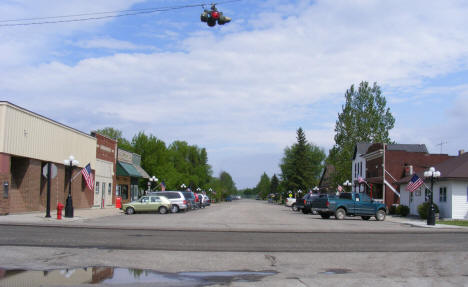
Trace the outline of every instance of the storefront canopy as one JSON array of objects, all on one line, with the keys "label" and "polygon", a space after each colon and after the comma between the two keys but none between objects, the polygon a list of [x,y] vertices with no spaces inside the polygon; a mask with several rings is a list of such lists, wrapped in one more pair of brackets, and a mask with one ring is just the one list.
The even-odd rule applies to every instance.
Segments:
[{"label": "storefront canopy", "polygon": [[118,161],[117,164],[116,176],[122,176],[139,177],[143,177],[143,175],[139,173],[136,167],[132,164],[124,162]]}]

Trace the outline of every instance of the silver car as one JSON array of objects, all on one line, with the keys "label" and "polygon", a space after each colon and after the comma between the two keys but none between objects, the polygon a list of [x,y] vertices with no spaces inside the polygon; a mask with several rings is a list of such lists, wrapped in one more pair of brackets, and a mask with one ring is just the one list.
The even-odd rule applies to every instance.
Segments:
[{"label": "silver car", "polygon": [[188,210],[187,201],[184,196],[182,192],[176,191],[165,191],[161,192],[152,192],[149,194],[163,196],[169,199],[169,202],[170,200],[172,206],[171,211],[172,213],[176,213],[182,210],[182,211],[186,211]]}]

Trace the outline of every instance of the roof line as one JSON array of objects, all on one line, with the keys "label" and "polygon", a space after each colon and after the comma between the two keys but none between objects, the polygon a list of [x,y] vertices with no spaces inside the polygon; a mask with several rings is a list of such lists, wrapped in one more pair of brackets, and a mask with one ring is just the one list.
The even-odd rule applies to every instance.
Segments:
[{"label": "roof line", "polygon": [[45,120],[62,127],[78,133],[83,135],[89,138],[95,139],[96,138],[88,134],[75,128],[66,125],[54,120],[47,117],[34,112],[27,109],[14,104],[8,101],[0,101],[0,105],[4,105],[9,106],[16,109],[30,114],[36,117],[38,117]]}]

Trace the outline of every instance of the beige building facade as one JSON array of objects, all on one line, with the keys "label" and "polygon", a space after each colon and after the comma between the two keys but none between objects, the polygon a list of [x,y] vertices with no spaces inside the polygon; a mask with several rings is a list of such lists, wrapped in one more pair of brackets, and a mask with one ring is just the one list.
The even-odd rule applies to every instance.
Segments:
[{"label": "beige building facade", "polygon": [[[57,168],[57,175],[51,182],[51,209],[55,209],[58,202],[65,204],[70,178],[72,178],[72,193],[74,208],[89,207],[93,206],[93,191],[88,188],[83,178],[79,173],[83,167],[90,163],[93,171],[96,167],[96,138],[65,125],[8,102],[0,101],[0,179],[3,190],[0,200],[0,214],[45,210],[47,180],[42,174],[44,167],[47,163],[53,163]],[[77,166],[73,167],[71,174],[69,166],[64,167],[64,161],[72,155],[79,162]]]}]

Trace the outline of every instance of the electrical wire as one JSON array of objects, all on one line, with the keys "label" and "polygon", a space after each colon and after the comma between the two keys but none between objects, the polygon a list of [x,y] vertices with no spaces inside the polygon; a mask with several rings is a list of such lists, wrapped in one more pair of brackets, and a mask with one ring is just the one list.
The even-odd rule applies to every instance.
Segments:
[{"label": "electrical wire", "polygon": [[[164,12],[173,10],[177,10],[196,7],[204,7],[208,5],[207,3],[196,3],[198,4],[193,4],[174,6],[154,8],[150,8],[134,9],[114,11],[85,13],[57,16],[26,18],[20,19],[0,20],[0,23],[8,23],[6,24],[0,24],[0,27],[27,26],[32,25],[54,24],[61,23],[79,22],[84,21],[98,20],[138,15],[155,13],[158,12]],[[72,19],[54,20],[46,21],[28,22],[22,23],[22,21],[44,20],[51,19],[69,18],[71,17],[82,17],[80,18]],[[228,0],[212,4],[222,4],[243,1],[241,0]],[[94,15],[103,15],[105,16],[100,16],[88,17],[82,18],[85,16],[92,16]],[[106,14],[118,14],[116,15],[105,15]],[[21,22],[19,23],[10,23],[12,22]]]}]

